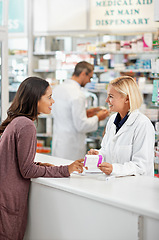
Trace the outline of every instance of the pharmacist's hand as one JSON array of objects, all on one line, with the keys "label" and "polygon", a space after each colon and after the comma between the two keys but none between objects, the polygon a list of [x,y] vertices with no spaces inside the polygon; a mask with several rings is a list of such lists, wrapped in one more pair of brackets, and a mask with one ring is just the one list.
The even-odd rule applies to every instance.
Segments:
[{"label": "pharmacist's hand", "polygon": [[51,166],[55,166],[55,165],[48,163],[36,162],[36,165],[45,166],[50,167]]},{"label": "pharmacist's hand", "polygon": [[104,110],[100,110],[97,114],[97,118],[98,116],[99,121],[103,120],[107,117],[109,116],[110,112],[106,109]]},{"label": "pharmacist's hand", "polygon": [[90,118],[88,117],[93,117],[95,115],[101,110],[100,107],[95,107],[97,108],[93,108],[87,109],[86,114],[87,112],[87,117]]},{"label": "pharmacist's hand", "polygon": [[94,149],[90,149],[87,153],[89,155],[98,155],[100,153],[98,151]]},{"label": "pharmacist's hand", "polygon": [[81,159],[77,160],[71,164],[69,166],[68,164],[68,169],[70,174],[75,171],[79,172],[80,173],[84,172],[83,171],[83,165],[84,159]]},{"label": "pharmacist's hand", "polygon": [[104,173],[108,175],[110,175],[112,173],[113,169],[113,165],[109,163],[105,162],[104,162],[100,164],[99,165],[99,169]]}]

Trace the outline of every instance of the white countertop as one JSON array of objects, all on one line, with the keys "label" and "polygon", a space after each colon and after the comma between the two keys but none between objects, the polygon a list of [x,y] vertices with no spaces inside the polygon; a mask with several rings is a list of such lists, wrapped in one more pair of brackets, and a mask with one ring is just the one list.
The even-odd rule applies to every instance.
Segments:
[{"label": "white countertop", "polygon": [[[151,177],[143,176],[129,176],[125,177],[111,178],[106,181],[104,174],[87,174],[83,176],[76,174],[71,174],[70,178],[42,178],[32,179],[32,182],[63,190],[75,194],[114,206],[143,215],[157,219],[159,219],[159,179]],[[42,154],[36,154],[35,161],[48,162],[52,163],[56,165],[66,165],[71,163],[72,161],[67,160],[54,157]]]}]

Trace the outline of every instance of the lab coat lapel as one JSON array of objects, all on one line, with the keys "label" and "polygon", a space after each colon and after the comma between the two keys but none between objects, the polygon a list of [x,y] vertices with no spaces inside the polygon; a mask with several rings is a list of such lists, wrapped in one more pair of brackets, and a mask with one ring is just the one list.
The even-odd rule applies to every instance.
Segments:
[{"label": "lab coat lapel", "polygon": [[115,136],[117,137],[120,136],[124,131],[124,133],[128,131],[129,127],[129,125],[127,125],[126,121],[123,125],[118,131]]},{"label": "lab coat lapel", "polygon": [[120,136],[124,131],[124,133],[128,131],[130,127],[130,125],[132,125],[137,117],[138,117],[139,113],[139,110],[135,110],[131,113],[130,114],[130,115],[127,120],[115,135],[115,137],[116,137]]}]

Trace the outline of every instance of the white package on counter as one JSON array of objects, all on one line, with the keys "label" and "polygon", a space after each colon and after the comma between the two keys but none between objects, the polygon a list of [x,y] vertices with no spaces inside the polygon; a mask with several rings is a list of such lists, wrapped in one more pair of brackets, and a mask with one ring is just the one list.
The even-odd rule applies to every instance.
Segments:
[{"label": "white package on counter", "polygon": [[101,170],[98,168],[99,164],[101,164],[103,160],[103,156],[101,155],[85,155],[84,164],[85,167],[88,167],[88,170],[85,170],[85,172],[92,173],[98,173],[100,172],[101,174]]}]

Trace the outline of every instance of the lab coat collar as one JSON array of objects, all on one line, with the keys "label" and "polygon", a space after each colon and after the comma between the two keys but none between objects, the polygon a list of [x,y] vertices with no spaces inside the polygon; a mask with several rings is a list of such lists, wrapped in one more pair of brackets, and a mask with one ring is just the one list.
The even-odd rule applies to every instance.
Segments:
[{"label": "lab coat collar", "polygon": [[119,113],[118,112],[114,121],[114,123],[116,126],[116,131],[117,133],[122,126],[127,120],[129,116],[128,112],[122,120],[121,117]]},{"label": "lab coat collar", "polygon": [[81,85],[77,82],[76,81],[71,79],[68,79],[64,82],[71,84],[72,84],[77,87],[80,88],[81,88]]},{"label": "lab coat collar", "polygon": [[[135,110],[131,113],[130,114],[127,120],[115,135],[117,137],[124,132],[128,130],[130,125],[132,125],[138,116],[139,114],[139,110]],[[114,125],[114,134],[116,132],[115,127],[116,129],[115,123]]]},{"label": "lab coat collar", "polygon": [[125,123],[127,124],[125,125],[129,125],[133,124],[134,120],[135,121],[139,114],[139,110],[137,109],[138,110],[134,110],[131,114],[130,112],[129,117]]}]

